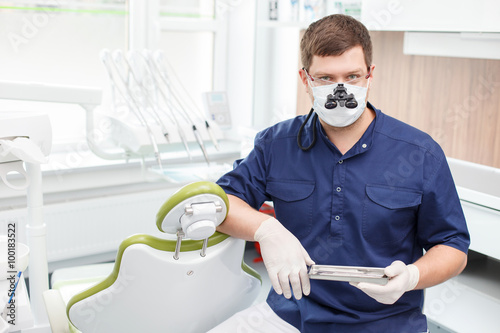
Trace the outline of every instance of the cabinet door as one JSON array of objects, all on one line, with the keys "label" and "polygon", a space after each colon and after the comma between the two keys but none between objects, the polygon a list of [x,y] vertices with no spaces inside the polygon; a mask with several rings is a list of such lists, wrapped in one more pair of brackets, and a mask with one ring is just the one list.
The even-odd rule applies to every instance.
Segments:
[{"label": "cabinet door", "polygon": [[371,30],[406,31],[445,31],[450,32],[454,31],[469,32],[500,32],[500,2],[493,0],[479,0],[474,2],[462,0],[443,0],[439,1],[427,0],[414,1],[410,0],[371,0],[362,2],[362,22]]}]

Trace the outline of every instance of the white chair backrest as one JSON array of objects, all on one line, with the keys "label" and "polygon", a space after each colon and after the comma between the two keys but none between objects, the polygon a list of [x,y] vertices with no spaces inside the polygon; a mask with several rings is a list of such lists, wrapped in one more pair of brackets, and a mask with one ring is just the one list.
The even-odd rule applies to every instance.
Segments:
[{"label": "white chair backrest", "polygon": [[118,256],[113,273],[107,279],[91,289],[76,296],[69,302],[67,310],[69,318],[73,325],[84,333],[139,332],[157,332],[190,333],[205,332],[238,311],[250,306],[258,295],[261,283],[258,274],[243,263],[245,241],[216,233],[210,240],[205,257],[200,256],[201,240],[190,248],[189,240],[184,241],[179,258],[175,261],[172,248],[176,242],[143,235],[141,241],[123,241],[126,245]]}]

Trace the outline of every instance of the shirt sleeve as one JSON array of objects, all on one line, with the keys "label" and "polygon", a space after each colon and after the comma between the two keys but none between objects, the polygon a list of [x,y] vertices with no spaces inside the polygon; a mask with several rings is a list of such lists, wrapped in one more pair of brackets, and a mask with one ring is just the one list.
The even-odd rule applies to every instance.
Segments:
[{"label": "shirt sleeve", "polygon": [[470,242],[470,236],[467,227],[466,222],[455,185],[444,153],[440,151],[442,154],[433,167],[433,170],[424,187],[424,192],[418,215],[417,233],[418,240],[421,245],[426,251],[438,244],[446,245],[467,253]]},{"label": "shirt sleeve", "polygon": [[222,176],[216,183],[228,194],[234,195],[246,202],[255,209],[259,209],[264,202],[271,199],[266,193],[266,165],[263,148],[261,142],[261,135],[256,136],[254,148],[246,158],[234,161],[234,166],[233,170]]}]

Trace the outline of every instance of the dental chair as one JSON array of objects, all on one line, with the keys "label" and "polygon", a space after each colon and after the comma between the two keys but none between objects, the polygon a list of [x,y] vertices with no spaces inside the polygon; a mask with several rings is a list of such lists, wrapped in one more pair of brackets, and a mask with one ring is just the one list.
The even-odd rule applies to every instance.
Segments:
[{"label": "dental chair", "polygon": [[[157,214],[157,227],[163,232],[176,235],[176,239],[163,239],[147,235],[134,235],[124,240],[119,247],[116,259],[110,274],[105,277],[103,273],[94,280],[79,281],[71,280],[66,283],[59,281],[44,295],[53,333],[66,332],[101,333],[152,332],[197,333],[206,332],[235,313],[251,305],[258,295],[261,283],[260,276],[243,262],[245,242],[214,231],[225,218],[229,207],[227,196],[218,185],[208,182],[197,182],[183,187],[164,203]],[[93,286],[74,295],[65,306],[60,305],[70,292],[76,288],[75,284],[86,285]]]}]

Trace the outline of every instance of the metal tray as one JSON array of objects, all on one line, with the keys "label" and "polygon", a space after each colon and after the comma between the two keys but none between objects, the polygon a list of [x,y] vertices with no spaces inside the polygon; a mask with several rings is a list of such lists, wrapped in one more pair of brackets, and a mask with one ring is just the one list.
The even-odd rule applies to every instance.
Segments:
[{"label": "metal tray", "polygon": [[343,266],[321,265],[311,265],[308,270],[308,274],[311,279],[315,279],[336,281],[357,282],[367,282],[382,285],[386,285],[389,279],[384,273],[384,268],[366,267]]}]

